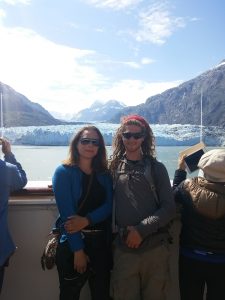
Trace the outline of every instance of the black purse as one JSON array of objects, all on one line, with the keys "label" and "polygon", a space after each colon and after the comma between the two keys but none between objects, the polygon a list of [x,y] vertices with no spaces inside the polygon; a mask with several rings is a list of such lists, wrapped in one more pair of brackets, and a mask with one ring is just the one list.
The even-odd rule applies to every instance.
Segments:
[{"label": "black purse", "polygon": [[47,269],[49,270],[53,268],[55,266],[56,252],[58,245],[60,233],[58,228],[56,228],[51,231],[49,235],[49,238],[45,247],[43,253],[41,257],[41,266],[43,270]]}]

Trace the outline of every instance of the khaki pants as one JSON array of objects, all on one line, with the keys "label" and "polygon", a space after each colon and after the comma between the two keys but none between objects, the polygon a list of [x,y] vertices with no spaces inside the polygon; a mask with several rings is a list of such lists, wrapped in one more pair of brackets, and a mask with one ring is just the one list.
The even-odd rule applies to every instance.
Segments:
[{"label": "khaki pants", "polygon": [[111,285],[111,295],[114,300],[166,300],[170,276],[169,275],[169,251],[168,246],[166,243],[151,249],[147,249],[143,252],[140,253],[128,252],[118,248],[115,249],[114,258],[114,267],[112,272]]}]

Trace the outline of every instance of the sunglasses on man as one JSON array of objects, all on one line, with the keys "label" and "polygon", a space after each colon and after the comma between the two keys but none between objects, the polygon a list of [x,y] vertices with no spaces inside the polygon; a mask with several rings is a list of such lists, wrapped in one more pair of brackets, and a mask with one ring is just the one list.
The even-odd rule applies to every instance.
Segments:
[{"label": "sunglasses on man", "polygon": [[144,133],[142,132],[133,132],[135,133],[129,132],[123,132],[122,135],[125,139],[130,139],[132,137],[137,140],[138,139],[142,138],[144,137]]},{"label": "sunglasses on man", "polygon": [[100,143],[98,139],[85,138],[81,138],[80,141],[81,144],[84,145],[88,145],[90,144],[96,147],[99,147]]}]

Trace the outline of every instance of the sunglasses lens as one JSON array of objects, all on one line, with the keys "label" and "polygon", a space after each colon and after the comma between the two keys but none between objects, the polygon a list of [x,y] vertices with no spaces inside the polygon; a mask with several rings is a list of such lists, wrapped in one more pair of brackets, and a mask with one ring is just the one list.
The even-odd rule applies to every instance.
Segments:
[{"label": "sunglasses lens", "polygon": [[132,137],[137,140],[138,139],[142,138],[143,136],[144,138],[144,134],[141,132],[132,133],[130,132],[123,132],[122,134],[125,139],[130,139]]},{"label": "sunglasses lens", "polygon": [[89,140],[85,139],[81,139],[80,142],[82,145],[86,145],[89,144]]},{"label": "sunglasses lens", "polygon": [[81,137],[80,142],[83,146],[84,145],[92,144],[94,146],[98,147],[99,145],[99,140],[96,139],[82,138]]},{"label": "sunglasses lens", "polygon": [[132,133],[128,132],[123,132],[122,134],[125,139],[130,139],[132,135]]},{"label": "sunglasses lens", "polygon": [[93,138],[92,143],[92,145],[97,146],[99,146],[99,140],[94,140]]}]

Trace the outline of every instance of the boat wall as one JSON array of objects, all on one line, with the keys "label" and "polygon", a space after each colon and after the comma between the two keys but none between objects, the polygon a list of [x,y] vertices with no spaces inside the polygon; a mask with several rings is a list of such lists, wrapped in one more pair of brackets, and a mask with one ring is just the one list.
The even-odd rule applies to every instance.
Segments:
[{"label": "boat wall", "polygon": [[[58,279],[56,267],[51,270],[42,271],[40,260],[43,250],[47,240],[47,236],[51,229],[58,214],[53,197],[50,192],[49,196],[45,194],[40,196],[22,195],[18,195],[11,197],[9,205],[9,226],[14,240],[18,248],[10,260],[10,265],[6,270],[2,293],[0,297],[1,300],[11,300],[15,299],[24,300],[54,300],[59,299],[59,294]],[[167,300],[179,300],[178,283],[177,276],[178,236],[180,228],[179,221],[177,221],[174,227],[174,243],[170,246],[171,254],[171,258],[170,262],[171,268],[171,282]],[[90,300],[89,290],[86,286],[82,292],[81,300]]]},{"label": "boat wall", "polygon": [[[58,277],[56,267],[51,270],[42,271],[40,260],[43,250],[47,240],[47,236],[58,214],[56,207],[51,200],[44,199],[17,200],[10,202],[9,209],[9,222],[10,228],[14,241],[18,248],[10,260],[10,265],[6,269],[2,293],[0,297],[1,300],[11,300],[15,299],[22,300],[54,300],[59,299]],[[89,300],[89,292],[87,286],[82,293],[81,299]]]}]

